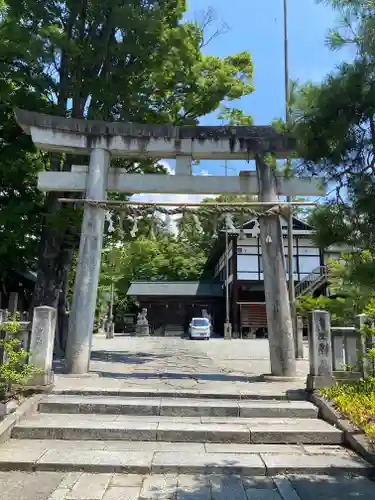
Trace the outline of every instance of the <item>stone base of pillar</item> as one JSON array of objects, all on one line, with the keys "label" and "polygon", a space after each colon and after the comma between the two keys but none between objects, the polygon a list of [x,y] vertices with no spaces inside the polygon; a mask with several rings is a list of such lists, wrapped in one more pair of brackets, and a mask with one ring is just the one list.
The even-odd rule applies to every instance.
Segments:
[{"label": "stone base of pillar", "polygon": [[135,332],[135,336],[140,337],[146,337],[150,335],[150,329],[149,325],[136,325]]},{"label": "stone base of pillar", "polygon": [[228,339],[232,339],[232,327],[231,323],[224,323],[224,338],[228,340]]},{"label": "stone base of pillar", "polygon": [[53,371],[49,371],[41,374],[36,374],[31,377],[27,383],[26,387],[29,389],[42,390],[46,390],[54,385],[54,373]]},{"label": "stone base of pillar", "polygon": [[311,392],[317,389],[327,388],[332,387],[335,383],[335,379],[332,377],[334,376],[326,375],[321,376],[315,375],[308,374],[307,379],[306,386],[308,391]]},{"label": "stone base of pillar", "polygon": [[109,324],[107,329],[106,332],[106,339],[114,339],[115,327],[114,323],[110,323],[112,324]]}]

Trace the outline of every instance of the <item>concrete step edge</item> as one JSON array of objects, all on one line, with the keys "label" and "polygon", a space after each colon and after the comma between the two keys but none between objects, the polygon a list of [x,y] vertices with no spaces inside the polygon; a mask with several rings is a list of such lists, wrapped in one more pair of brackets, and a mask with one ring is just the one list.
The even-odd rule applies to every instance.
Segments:
[{"label": "concrete step edge", "polygon": [[183,416],[254,417],[263,418],[267,417],[316,418],[319,410],[313,405],[303,401],[279,401],[271,403],[255,401],[232,401],[204,400],[200,401],[188,399],[180,400],[173,399],[157,400],[137,399],[133,400],[127,399],[120,401],[115,398],[101,401],[83,397],[80,401],[69,400],[67,396],[67,400],[46,398],[39,403],[38,411],[44,413],[73,413],[92,414],[97,413],[106,414],[165,416]]},{"label": "concrete step edge", "polygon": [[241,400],[266,401],[273,400],[308,401],[308,394],[304,389],[287,391],[286,393],[274,392],[276,393],[255,393],[243,391],[233,392],[205,391],[175,390],[131,389],[133,390],[125,389],[108,389],[108,390],[92,388],[88,388],[83,390],[65,389],[55,388],[53,394],[57,395],[97,396],[143,397],[169,397],[182,399],[185,398],[198,399]]},{"label": "concrete step edge", "polygon": [[265,475],[274,476],[278,474],[312,474],[323,475],[335,473],[351,473],[373,477],[374,467],[356,457],[344,456],[340,457],[321,455],[316,456],[270,455],[259,454],[245,455],[223,453],[196,454],[169,452],[146,453],[140,452],[109,452],[96,450],[90,453],[78,453],[76,458],[72,460],[72,454],[57,452],[52,451],[45,453],[40,459],[33,461],[11,459],[0,462],[0,470],[49,471],[61,471],[68,472],[81,471],[95,473],[125,473],[146,474],[151,473],[158,474],[175,473],[186,474],[203,473],[234,473],[258,476]]},{"label": "concrete step edge", "polygon": [[329,426],[321,428],[306,428],[294,429],[292,425],[289,431],[284,425],[274,427],[266,425],[251,428],[241,424],[232,425],[222,424],[188,424],[180,423],[176,424],[170,423],[160,424],[146,423],[142,424],[130,423],[123,425],[111,425],[111,422],[106,422],[102,425],[72,425],[68,426],[35,424],[27,421],[14,427],[12,434],[12,438],[26,439],[92,440],[149,441],[187,442],[234,443],[277,444],[341,444],[343,440],[343,432]]}]

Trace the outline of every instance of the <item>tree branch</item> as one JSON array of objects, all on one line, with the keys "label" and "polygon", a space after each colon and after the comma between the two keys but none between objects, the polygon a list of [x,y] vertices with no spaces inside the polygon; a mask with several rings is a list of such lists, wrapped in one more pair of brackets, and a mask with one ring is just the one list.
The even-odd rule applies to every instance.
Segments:
[{"label": "tree branch", "polygon": [[230,31],[230,26],[225,22],[223,22],[210,33],[209,31],[212,25],[216,22],[217,18],[213,7],[208,7],[208,9],[197,14],[195,22],[200,31],[201,35],[201,39],[200,48],[206,47],[208,45],[216,38],[221,35],[226,34]]}]

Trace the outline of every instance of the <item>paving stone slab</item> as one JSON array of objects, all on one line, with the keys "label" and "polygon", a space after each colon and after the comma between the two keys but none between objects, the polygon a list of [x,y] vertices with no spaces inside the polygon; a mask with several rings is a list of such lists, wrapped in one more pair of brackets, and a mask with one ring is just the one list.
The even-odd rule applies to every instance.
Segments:
[{"label": "paving stone slab", "polygon": [[70,451],[66,452],[62,451],[48,450],[34,465],[34,469],[46,471],[53,470],[72,472],[79,471],[102,473],[125,473],[146,474],[150,472],[153,456],[153,452],[111,452],[103,450],[85,451],[81,451],[77,450],[73,456]]},{"label": "paving stone slab", "polygon": [[175,472],[183,474],[206,473],[230,473],[258,475],[265,475],[265,469],[264,463],[258,455],[228,454],[193,454],[181,453],[177,451],[176,453],[166,452],[159,452],[155,453],[152,465],[152,472],[156,474],[168,472]]},{"label": "paving stone slab", "polygon": [[241,402],[239,406],[239,417],[246,417],[257,418],[264,417],[275,418],[279,417],[296,418],[316,418],[318,414],[318,409],[311,403],[307,401],[249,401],[247,402]]},{"label": "paving stone slab", "polygon": [[337,456],[338,454],[342,454],[346,455],[349,454],[356,455],[355,452],[348,449],[343,446],[333,445],[303,445],[303,449],[307,455],[333,455]]},{"label": "paving stone slab", "polygon": [[250,454],[257,454],[262,453],[267,454],[272,453],[281,454],[279,453],[286,454],[301,455],[305,453],[303,447],[298,445],[262,444],[242,444],[220,443],[221,444],[213,443],[205,443],[205,451],[208,453],[233,453],[237,454],[241,453]]},{"label": "paving stone slab", "polygon": [[212,500],[225,500],[229,499],[234,500],[247,500],[245,489],[241,478],[233,475],[226,477],[211,477],[210,480]]},{"label": "paving stone slab", "polygon": [[103,496],[102,500],[139,500],[139,493],[140,487],[109,487]]},{"label": "paving stone slab", "polygon": [[83,473],[81,472],[71,472],[67,474],[66,474],[63,479],[59,485],[60,490],[61,489],[72,489],[81,477],[82,477]]},{"label": "paving stone slab", "polygon": [[51,395],[40,402],[39,407],[39,412],[50,413],[81,413],[88,414],[92,413],[109,414],[144,415],[159,415],[160,411],[160,398],[125,398],[107,397],[101,398],[77,396],[62,396]]},{"label": "paving stone slab", "polygon": [[185,441],[198,442],[229,442],[250,443],[250,434],[249,429],[245,426],[232,424],[234,425],[224,424],[225,425],[216,424],[200,424],[200,425],[180,423],[159,423],[157,431],[157,439],[160,441],[187,442]]},{"label": "paving stone slab", "polygon": [[289,498],[282,498],[278,492],[278,491],[274,490],[264,489],[260,489],[248,488],[250,489],[246,489],[246,496],[247,500],[293,500]]},{"label": "paving stone slab", "polygon": [[12,438],[25,439],[43,439],[78,440],[101,440],[152,441],[156,440],[157,423],[146,422],[128,421],[126,423],[119,421],[104,421],[89,419],[76,420],[76,419],[69,420],[68,415],[58,415],[65,418],[53,420],[42,419],[31,421],[25,421],[14,427],[12,434]]},{"label": "paving stone slab", "polygon": [[180,451],[185,451],[189,453],[205,453],[205,447],[204,443],[179,442],[178,445],[174,442],[156,441],[149,441],[145,442],[139,441],[104,441],[104,449],[110,451],[148,451],[152,452],[163,451],[175,451],[177,446]]},{"label": "paving stone slab", "polygon": [[263,490],[265,489],[272,490],[276,489],[276,486],[274,482],[273,478],[272,478],[268,476],[243,476],[242,474],[241,478],[245,489],[258,489]]},{"label": "paving stone slab", "polygon": [[139,500],[175,500],[176,493],[177,489],[177,476],[167,477],[169,476],[147,476],[143,482],[139,498]]},{"label": "paving stone slab", "polygon": [[203,416],[218,416],[237,417],[239,414],[239,401],[230,401],[215,399],[217,400],[207,400],[202,398],[198,399],[172,399],[162,398],[160,408],[160,415],[165,416],[196,416],[194,415]]},{"label": "paving stone slab", "polygon": [[306,476],[302,475],[298,476],[292,475],[287,477],[301,500],[375,500],[375,483],[363,477],[358,477],[351,475],[326,475],[316,476],[312,475]]},{"label": "paving stone slab", "polygon": [[208,475],[196,475],[182,474],[177,476],[178,487],[177,488],[177,500],[192,500],[192,498],[199,500],[211,500],[211,488],[209,483],[209,479]]},{"label": "paving stone slab", "polygon": [[204,443],[178,443],[155,441],[92,441],[58,440],[32,440],[12,439],[0,446],[0,469],[3,463],[5,469],[9,468],[6,463],[14,465],[17,460],[20,464],[24,463],[25,467],[32,466],[41,456],[49,450],[74,454],[77,450],[84,451],[106,450],[108,452],[125,452],[133,451],[153,453],[159,451],[175,451],[177,446],[181,452],[194,453],[205,453],[206,449]]},{"label": "paving stone slab", "polygon": [[286,422],[278,425],[266,424],[260,424],[255,421],[249,426],[251,434],[251,443],[268,444],[341,444],[343,441],[343,432],[320,420],[300,419],[298,420],[290,420],[287,424]]},{"label": "paving stone slab", "polygon": [[64,488],[60,488],[60,487],[54,491],[48,498],[48,500],[66,500],[68,494],[70,493],[70,489]]},{"label": "paving stone slab", "polygon": [[4,472],[0,471],[0,500],[47,500],[57,488],[63,477],[63,474],[58,472],[34,473],[16,471],[8,472]]},{"label": "paving stone slab", "polygon": [[265,464],[268,476],[275,476],[279,474],[293,473],[298,474],[322,474],[347,473],[355,473],[363,475],[372,474],[374,469],[372,466],[357,456],[345,455],[330,456],[324,455],[318,455],[314,456],[306,455],[299,456],[279,454],[260,454],[261,457]]},{"label": "paving stone slab", "polygon": [[66,500],[102,500],[102,499],[111,479],[111,474],[95,474],[83,473],[79,479],[67,495]]},{"label": "paving stone slab", "polygon": [[299,496],[289,481],[287,477],[279,476],[278,476],[274,478],[274,481],[277,487],[278,491],[283,499],[284,500],[301,500]]},{"label": "paving stone slab", "polygon": [[21,450],[16,455],[12,449],[7,449],[5,444],[5,447],[0,447],[0,470],[9,470],[13,467],[18,470],[28,471],[26,470],[32,471],[32,467],[35,462],[43,456],[46,450],[28,448]]},{"label": "paving stone slab", "polygon": [[112,477],[110,482],[110,486],[119,487],[138,487],[140,491],[144,478],[144,476],[140,474],[123,474],[115,473]]},{"label": "paving stone slab", "polygon": [[271,418],[239,417],[233,418],[222,416],[216,416],[214,417],[200,417],[202,423],[212,423],[229,424],[233,425],[233,423],[240,424],[248,426],[253,425],[261,425],[274,426],[282,424],[288,424],[288,418]]}]

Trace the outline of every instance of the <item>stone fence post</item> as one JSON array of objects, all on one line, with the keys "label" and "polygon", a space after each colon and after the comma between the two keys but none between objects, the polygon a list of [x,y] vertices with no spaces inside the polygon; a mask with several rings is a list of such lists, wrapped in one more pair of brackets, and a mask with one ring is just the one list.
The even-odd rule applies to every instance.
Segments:
[{"label": "stone fence post", "polygon": [[309,348],[310,370],[307,379],[307,389],[311,391],[320,388],[332,386],[334,383],[332,361],[331,334],[330,312],[318,310],[314,310],[309,313]]},{"label": "stone fence post", "polygon": [[35,375],[28,385],[35,386],[47,386],[53,383],[53,375],[52,366],[54,341],[56,325],[57,313],[55,308],[47,306],[39,306],[34,309],[32,325],[31,340],[30,349],[31,353],[29,362],[37,368],[41,373]]},{"label": "stone fence post", "polygon": [[365,357],[367,350],[373,348],[375,345],[375,336],[364,336],[361,331],[364,325],[372,327],[373,325],[371,318],[365,314],[361,314],[356,316],[356,327],[358,331],[361,336],[361,351],[360,353],[361,359],[362,377],[367,378],[374,373],[375,369],[374,363],[369,359]]},{"label": "stone fence post", "polygon": [[295,354],[297,359],[303,359],[304,357],[303,335],[303,319],[300,315],[296,317],[295,346]]}]

